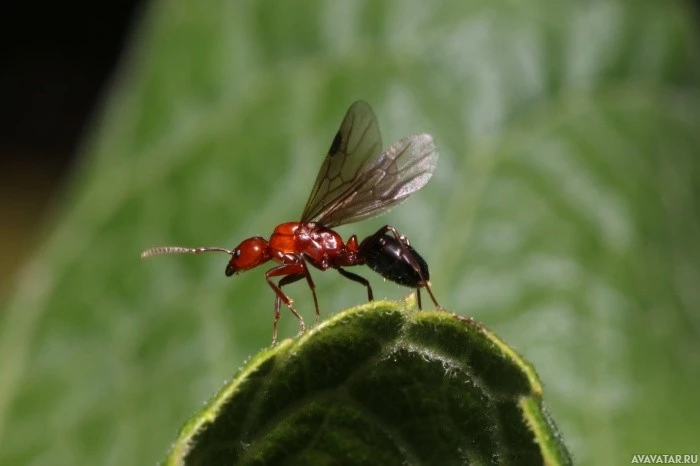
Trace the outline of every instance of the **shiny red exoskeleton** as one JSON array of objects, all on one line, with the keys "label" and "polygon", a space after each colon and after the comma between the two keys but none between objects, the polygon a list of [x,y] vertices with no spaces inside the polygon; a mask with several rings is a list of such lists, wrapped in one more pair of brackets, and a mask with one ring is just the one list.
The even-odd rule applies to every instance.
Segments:
[{"label": "shiny red exoskeleton", "polygon": [[[392,226],[386,225],[360,243],[354,234],[346,242],[331,228],[344,224],[355,222],[384,213],[424,186],[435,171],[438,154],[431,135],[419,134],[401,139],[384,151],[381,150],[381,137],[374,113],[367,103],[358,100],[350,107],[333,141],[315,182],[300,221],[283,223],[276,227],[269,239],[257,236],[245,240],[232,250],[215,247],[193,248],[167,246],[152,248],[143,252],[142,258],[160,254],[184,253],[225,252],[231,256],[225,272],[227,276],[251,269],[270,261],[280,263],[266,272],[266,280],[275,293],[273,344],[276,340],[281,303],[285,304],[299,321],[300,333],[306,329],[303,319],[293,306],[293,300],[282,291],[282,287],[305,278],[313,294],[317,321],[319,316],[318,300],[308,264],[320,270],[335,269],[342,275],[366,287],[369,301],[373,299],[372,287],[365,278],[343,269],[350,266],[367,265],[385,278],[405,286],[416,288],[420,307],[420,288],[426,288],[435,306],[440,307],[430,288],[428,267],[424,260]],[[276,284],[274,277],[282,277]]]}]

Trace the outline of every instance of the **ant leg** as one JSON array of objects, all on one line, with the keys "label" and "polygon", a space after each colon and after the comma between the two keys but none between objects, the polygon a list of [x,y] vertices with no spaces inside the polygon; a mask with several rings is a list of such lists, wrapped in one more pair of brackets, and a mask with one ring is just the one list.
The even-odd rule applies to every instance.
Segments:
[{"label": "ant leg", "polygon": [[416,288],[417,302],[419,311],[420,310],[422,310],[422,304],[420,288]]},{"label": "ant leg", "polygon": [[[301,266],[302,270],[299,278],[296,278],[290,281],[285,281],[285,284],[291,283],[305,277],[308,285],[311,290],[315,308],[315,322],[318,323],[320,315],[317,296],[315,289],[315,283],[314,283],[305,260],[301,257],[290,254],[283,255],[283,260],[287,263]],[[282,279],[280,282],[280,287],[283,286]]]},{"label": "ant leg", "polygon": [[[280,312],[281,302],[280,298],[276,294],[275,299],[274,317],[273,326],[273,344],[275,344],[277,337],[277,326],[280,316]],[[302,274],[293,274],[285,276],[279,281],[278,285],[280,289],[285,285],[290,284],[299,280],[305,276]]]},{"label": "ant leg", "polygon": [[356,274],[347,271],[339,267],[337,269],[341,275],[351,280],[361,284],[367,288],[368,297],[368,301],[373,301],[373,292],[371,288],[370,284],[368,280]]},{"label": "ant leg", "polygon": [[[424,287],[426,288],[433,302],[438,309],[443,309],[436,299],[431,289],[430,284],[423,276],[419,266],[408,249],[406,248],[409,244],[407,238],[399,233],[392,225],[386,225],[376,232],[375,235],[380,236],[387,232],[391,232],[397,241],[402,245],[406,259],[413,268],[420,276]],[[420,296],[417,297],[420,301]]]},{"label": "ant leg", "polygon": [[281,313],[280,310],[281,305],[281,301],[279,297],[275,296],[273,327],[272,345],[276,345],[278,332],[277,328]]},{"label": "ant leg", "polygon": [[281,287],[295,282],[301,279],[305,276],[303,273],[298,273],[296,274],[292,274],[285,276],[277,283],[281,290]]},{"label": "ant leg", "polygon": [[[302,317],[292,306],[293,300],[286,295],[276,283],[272,279],[273,277],[278,276],[303,275],[304,269],[303,265],[299,263],[295,263],[291,264],[283,264],[268,270],[265,274],[266,279],[270,287],[272,288],[276,295],[276,313],[279,312],[277,300],[281,300],[290,310],[299,321],[300,334],[304,332],[306,328]],[[276,331],[276,320],[275,322],[273,331]],[[275,333],[272,337],[276,337]],[[276,341],[273,338],[273,343]],[[281,281],[284,280],[285,276]]]},{"label": "ant leg", "polygon": [[304,269],[303,276],[305,276],[308,284],[311,290],[314,302],[315,308],[315,322],[318,323],[320,316],[320,314],[317,297],[315,289],[315,284],[311,276],[308,268],[305,261],[302,260],[301,263]]}]

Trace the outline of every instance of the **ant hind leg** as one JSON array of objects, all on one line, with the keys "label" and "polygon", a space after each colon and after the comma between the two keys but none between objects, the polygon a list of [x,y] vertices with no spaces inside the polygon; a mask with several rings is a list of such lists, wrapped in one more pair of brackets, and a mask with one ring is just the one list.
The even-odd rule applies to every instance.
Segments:
[{"label": "ant hind leg", "polygon": [[368,301],[372,301],[374,300],[373,296],[373,292],[370,284],[368,280],[361,276],[338,267],[337,269],[340,274],[349,279],[356,282],[361,284],[366,287],[368,295]]}]

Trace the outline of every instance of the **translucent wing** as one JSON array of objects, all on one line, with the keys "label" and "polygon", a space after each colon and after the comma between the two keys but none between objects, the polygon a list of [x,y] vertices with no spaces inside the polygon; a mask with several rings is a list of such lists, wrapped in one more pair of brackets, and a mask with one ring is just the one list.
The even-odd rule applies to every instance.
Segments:
[{"label": "translucent wing", "polygon": [[374,113],[369,105],[363,101],[357,101],[350,106],[332,143],[328,153],[320,169],[301,218],[302,222],[315,221],[325,213],[352,188],[363,166],[372,159],[376,159],[381,153],[382,146],[380,132]]},{"label": "translucent wing", "polygon": [[314,221],[329,227],[355,222],[382,214],[403,201],[410,195],[424,186],[432,176],[436,167],[438,156],[437,148],[431,136],[427,134],[419,134],[406,137],[398,141],[376,157],[365,159],[352,178],[341,185],[333,192],[333,197],[325,199],[321,208],[315,210],[315,215],[301,221]]}]

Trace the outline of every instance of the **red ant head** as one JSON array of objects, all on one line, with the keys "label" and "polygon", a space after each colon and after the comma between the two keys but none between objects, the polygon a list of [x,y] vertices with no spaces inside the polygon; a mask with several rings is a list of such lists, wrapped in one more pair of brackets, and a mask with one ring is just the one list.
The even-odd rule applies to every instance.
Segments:
[{"label": "red ant head", "polygon": [[231,276],[236,273],[251,269],[261,264],[270,260],[267,248],[268,243],[263,237],[252,237],[241,242],[235,249],[231,251],[231,258],[226,268],[225,272],[226,276]]}]

